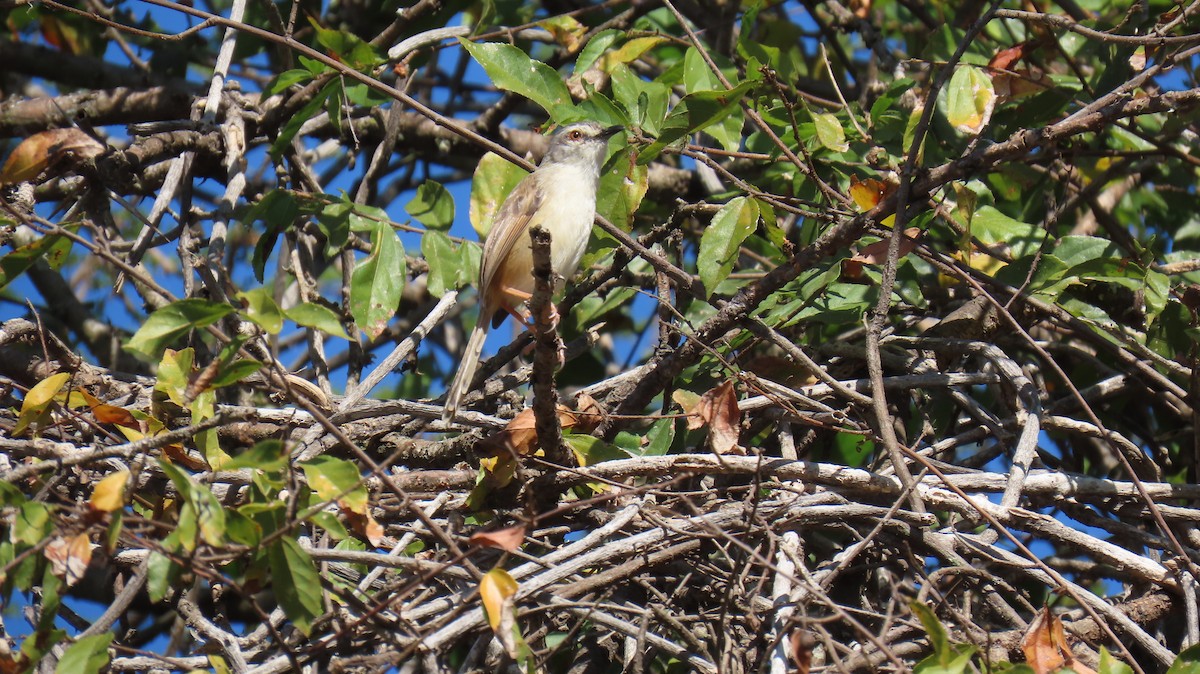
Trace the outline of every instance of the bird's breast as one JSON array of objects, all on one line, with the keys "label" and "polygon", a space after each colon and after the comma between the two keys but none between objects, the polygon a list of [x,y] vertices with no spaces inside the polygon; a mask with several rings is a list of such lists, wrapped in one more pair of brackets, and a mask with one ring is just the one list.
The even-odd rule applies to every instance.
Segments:
[{"label": "bird's breast", "polygon": [[577,269],[588,243],[595,215],[597,181],[595,173],[586,168],[569,165],[539,168],[539,173],[546,172],[545,176],[539,176],[539,182],[548,195],[532,224],[539,224],[551,233],[551,261],[554,271],[565,278],[571,277]]}]

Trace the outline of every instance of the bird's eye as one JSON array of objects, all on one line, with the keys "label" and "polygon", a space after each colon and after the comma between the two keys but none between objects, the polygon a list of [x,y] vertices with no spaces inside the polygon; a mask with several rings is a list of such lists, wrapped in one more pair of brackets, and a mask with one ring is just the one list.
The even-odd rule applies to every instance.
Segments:
[{"label": "bird's eye", "polygon": [[582,132],[578,130],[572,130],[568,135],[569,138],[576,141],[581,140],[583,136]]}]

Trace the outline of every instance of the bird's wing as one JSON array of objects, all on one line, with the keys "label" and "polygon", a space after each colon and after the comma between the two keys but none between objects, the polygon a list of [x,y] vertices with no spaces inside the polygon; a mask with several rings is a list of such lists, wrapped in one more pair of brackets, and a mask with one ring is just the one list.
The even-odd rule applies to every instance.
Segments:
[{"label": "bird's wing", "polygon": [[481,293],[486,291],[499,269],[501,263],[513,249],[517,242],[528,229],[532,219],[546,198],[542,190],[538,189],[539,179],[537,172],[523,178],[506,199],[499,210],[485,243],[481,261],[481,283],[479,289]]}]

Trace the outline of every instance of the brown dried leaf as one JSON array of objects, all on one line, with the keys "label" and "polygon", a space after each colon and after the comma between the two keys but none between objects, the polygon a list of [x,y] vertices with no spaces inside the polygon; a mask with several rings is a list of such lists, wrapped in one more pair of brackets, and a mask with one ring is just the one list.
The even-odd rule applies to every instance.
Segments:
[{"label": "brown dried leaf", "polygon": [[105,147],[78,128],[66,128],[39,132],[27,138],[18,145],[9,156],[0,172],[0,184],[11,184],[33,180],[50,168],[59,168],[64,169],[77,165],[81,160],[94,158],[104,153]]},{"label": "brown dried leaf", "polygon": [[[477,445],[477,451],[486,456],[497,456],[506,455],[527,456],[537,449],[536,419],[532,408],[525,408],[502,429],[482,439]],[[565,430],[574,430],[580,426],[579,415],[563,405],[558,405],[557,410],[561,427]]]},{"label": "brown dried leaf", "polygon": [[488,456],[496,456],[509,455],[526,456],[533,451],[537,444],[537,437],[535,427],[535,418],[532,408],[526,408],[515,417],[503,428],[482,439],[477,445],[477,450]]},{"label": "brown dried leaf", "polygon": [[1013,65],[1023,58],[1025,58],[1037,48],[1039,43],[1035,41],[1026,41],[1009,48],[998,51],[990,60],[988,64],[990,68],[1002,70],[1011,70]]},{"label": "brown dried leaf", "polygon": [[794,629],[789,637],[790,655],[797,669],[798,674],[809,674],[811,666],[812,654],[812,649],[815,644],[815,639],[809,631],[801,629]]},{"label": "brown dried leaf", "polygon": [[91,560],[92,554],[91,542],[85,532],[69,538],[55,537],[46,547],[43,554],[50,563],[52,573],[62,578],[67,587],[71,587],[81,580]]},{"label": "brown dried leaf", "polygon": [[1052,613],[1047,605],[1031,625],[1020,644],[1028,665],[1037,674],[1052,674],[1066,667],[1073,669],[1078,674],[1097,674],[1094,670],[1076,661],[1067,640],[1061,619]]},{"label": "brown dried leaf", "polygon": [[729,379],[704,394],[696,408],[694,413],[698,415],[709,428],[709,444],[714,454],[744,454],[745,450],[738,445],[741,415],[737,402],[733,379]]},{"label": "brown dried leaf", "polygon": [[1128,59],[1128,63],[1135,73],[1140,72],[1145,69],[1147,62],[1147,53],[1145,45],[1140,45]]},{"label": "brown dried leaf", "polygon": [[340,510],[351,530],[377,548],[383,546],[384,531],[382,526],[375,519],[368,508],[361,514],[344,505],[339,501]]},{"label": "brown dried leaf", "polygon": [[576,399],[576,423],[575,432],[589,434],[597,428],[607,417],[607,413],[595,399],[585,393],[580,393]]},{"label": "brown dried leaf", "polygon": [[1011,72],[995,72],[992,76],[994,89],[997,96],[997,102],[1002,103],[1041,92],[1051,88],[1052,84],[1048,81],[1044,73],[1026,68],[1022,68]]},{"label": "brown dried leaf", "polygon": [[[849,259],[853,262],[877,265],[886,261],[889,243],[888,239],[884,239],[865,246]],[[906,228],[899,244],[899,257],[903,257],[912,252],[916,247],[922,230],[916,227]]]},{"label": "brown dried leaf", "polygon": [[468,543],[474,546],[498,548],[509,552],[513,552],[520,548],[525,539],[526,527],[523,523],[497,530],[488,532],[477,532],[470,536]]}]

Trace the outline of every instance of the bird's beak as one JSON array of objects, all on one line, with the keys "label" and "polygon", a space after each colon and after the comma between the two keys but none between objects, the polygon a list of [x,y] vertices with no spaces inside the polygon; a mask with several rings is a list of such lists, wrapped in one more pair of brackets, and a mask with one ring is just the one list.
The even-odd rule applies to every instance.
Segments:
[{"label": "bird's beak", "polygon": [[616,125],[605,128],[600,134],[602,138],[607,139],[626,129],[620,125]]}]

